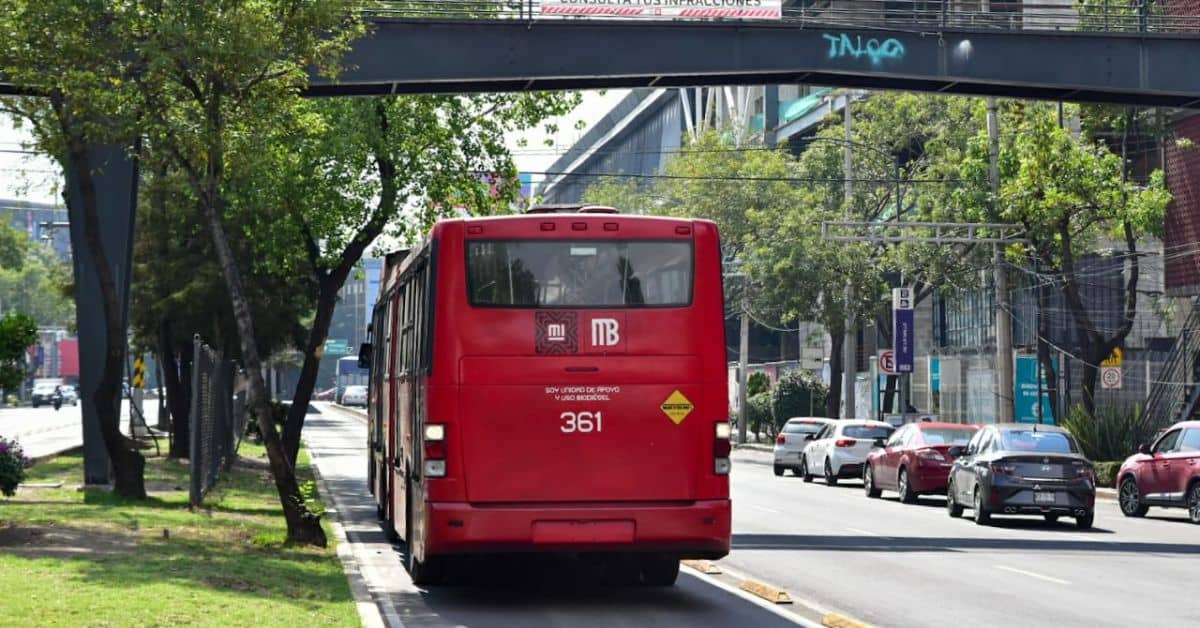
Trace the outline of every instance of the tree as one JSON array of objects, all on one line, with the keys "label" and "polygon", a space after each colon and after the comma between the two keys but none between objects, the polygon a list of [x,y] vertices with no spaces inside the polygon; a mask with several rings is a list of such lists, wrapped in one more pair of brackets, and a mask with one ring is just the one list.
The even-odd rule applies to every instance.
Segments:
[{"label": "tree", "polygon": [[286,213],[256,211],[245,218],[258,223],[254,231],[270,235],[255,242],[261,257],[271,265],[295,269],[297,290],[306,286],[313,319],[304,338],[296,345],[304,360],[283,435],[285,450],[294,463],[310,397],[315,387],[323,348],[329,332],[338,292],[372,243],[382,236],[398,242],[414,242],[439,218],[460,213],[485,214],[508,211],[515,203],[520,190],[516,170],[503,141],[507,131],[528,128],[551,116],[565,113],[578,101],[577,97],[545,94],[490,94],[473,96],[439,95],[315,101],[304,104],[304,114],[320,121],[315,132],[288,137],[280,146],[279,158],[266,187],[266,198],[250,205],[287,208]]},{"label": "tree", "polygon": [[255,163],[263,136],[289,131],[306,122],[294,117],[310,68],[333,74],[337,61],[363,29],[354,2],[332,1],[299,4],[283,0],[237,0],[223,3],[162,3],[142,9],[146,26],[136,48],[146,70],[137,78],[138,94],[150,145],[170,158],[169,167],[182,175],[211,241],[232,307],[242,362],[250,382],[249,407],[257,419],[286,521],[288,541],[323,546],[327,543],[317,515],[307,509],[279,435],[271,418],[270,403],[261,370],[263,361],[245,275],[253,270],[239,266],[236,250],[238,240],[252,235],[230,221],[231,183],[241,176],[263,173],[261,168],[239,173],[238,166]]},{"label": "tree", "polygon": [[119,431],[117,410],[122,381],[126,343],[125,330],[120,319],[116,279],[101,237],[96,180],[99,164],[93,163],[93,147],[104,145],[127,145],[137,134],[138,113],[133,80],[142,70],[129,45],[140,31],[142,9],[133,2],[102,2],[98,0],[0,0],[0,72],[22,91],[44,97],[5,99],[0,108],[31,124],[37,150],[56,159],[75,179],[79,200],[67,195],[68,204],[79,203],[78,214],[83,217],[82,233],[97,276],[106,328],[103,373],[93,397],[104,442],[112,466],[115,492],[128,497],[144,498],[143,459],[134,442]]},{"label": "tree", "polygon": [[[137,278],[131,289],[131,326],[137,346],[155,352],[163,364],[179,366],[164,369],[163,378],[172,425],[171,456],[183,458],[189,457],[189,423],[193,334],[200,334],[208,345],[227,358],[238,360],[240,352],[237,330],[221,271],[215,259],[212,243],[198,217],[194,199],[179,173],[170,170],[168,160],[151,146],[144,153],[143,163],[149,173],[143,176],[138,225],[134,245],[134,273]],[[252,238],[235,238],[235,253],[241,267],[256,269],[246,276],[250,306],[259,328],[256,343],[264,356],[296,346],[307,333],[302,323],[311,311],[311,291],[287,269],[257,263],[261,258]],[[241,224],[234,231],[246,231]]]},{"label": "tree", "polygon": [[816,408],[823,406],[827,395],[827,387],[809,371],[799,370],[786,373],[780,377],[771,393],[771,404],[776,428],[783,425],[790,418],[800,416],[812,416]]},{"label": "tree", "polygon": [[[900,218],[906,221],[960,221],[953,203],[955,167],[975,130],[982,127],[983,111],[978,102],[966,98],[883,92],[852,104],[852,196],[846,199],[844,161],[846,147],[842,115],[832,116],[813,135],[792,139],[799,154],[796,179],[800,201],[778,212],[751,213],[753,234],[748,241],[757,253],[750,256],[750,274],[764,288],[755,299],[760,308],[781,313],[781,320],[810,320],[822,323],[831,336],[831,375],[826,414],[837,417],[841,398],[842,346],[848,314],[861,321],[873,320],[885,343],[891,340],[891,325],[888,289],[901,282],[914,288],[917,304],[939,290],[948,291],[974,283],[972,272],[981,261],[973,247],[825,241],[821,231],[822,222],[848,219],[883,224]],[[856,301],[847,305],[843,296],[848,283],[852,286]],[[895,389],[895,377],[888,377],[888,392]],[[889,393],[883,402],[888,409],[892,398]]]},{"label": "tree", "polygon": [[769,378],[765,373],[759,372],[753,372],[748,375],[747,380],[747,396],[753,396],[757,394],[770,392],[770,382]]},{"label": "tree", "polygon": [[25,235],[4,223],[0,223],[0,269],[20,269],[23,264],[28,240]]},{"label": "tree", "polygon": [[[1138,241],[1147,236],[1160,237],[1166,208],[1170,200],[1162,171],[1154,171],[1144,185],[1128,180],[1123,159],[1103,143],[1088,137],[1077,137],[1058,124],[1056,111],[1049,104],[1007,103],[1003,110],[1000,155],[1001,186],[994,204],[979,202],[986,197],[987,149],[985,136],[976,137],[963,164],[962,204],[981,215],[998,215],[999,219],[1024,225],[1029,243],[1026,248],[1015,247],[1008,253],[1036,261],[1041,269],[1041,301],[1052,287],[1061,290],[1070,313],[1083,364],[1082,400],[1086,415],[1095,418],[1095,388],[1099,364],[1130,334],[1136,313],[1140,267]],[[1086,283],[1080,260],[1110,246],[1124,268],[1123,311],[1115,328],[1098,325],[1081,289]],[[1056,379],[1048,351],[1041,350],[1041,361],[1051,382]]]},{"label": "tree", "polygon": [[72,284],[70,276],[71,270],[68,264],[58,259],[53,250],[45,246],[29,246],[24,249],[24,257],[17,268],[0,267],[0,302],[5,310],[15,309],[31,316],[40,327],[65,327],[73,323],[74,307],[73,299],[68,296],[68,289]]},{"label": "tree", "polygon": [[25,377],[24,356],[26,349],[38,341],[37,325],[32,318],[24,314],[10,312],[0,318],[0,389],[7,391],[19,388]]}]

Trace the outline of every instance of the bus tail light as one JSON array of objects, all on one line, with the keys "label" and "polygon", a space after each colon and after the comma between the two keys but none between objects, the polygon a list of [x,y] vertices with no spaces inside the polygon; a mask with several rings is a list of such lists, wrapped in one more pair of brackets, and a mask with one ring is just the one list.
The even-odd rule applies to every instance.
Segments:
[{"label": "bus tail light", "polygon": [[732,449],[730,440],[731,436],[731,428],[730,423],[725,421],[715,423],[714,456],[714,473],[718,475],[727,475],[730,471],[731,465],[729,457]]},{"label": "bus tail light", "polygon": [[436,478],[446,476],[446,464],[447,450],[445,436],[446,432],[444,424],[426,424],[424,428],[424,472],[427,477]]}]

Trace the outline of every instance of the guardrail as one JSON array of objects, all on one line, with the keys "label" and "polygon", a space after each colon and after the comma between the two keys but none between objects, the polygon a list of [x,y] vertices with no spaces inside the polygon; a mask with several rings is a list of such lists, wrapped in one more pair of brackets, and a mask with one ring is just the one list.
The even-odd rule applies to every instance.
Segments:
[{"label": "guardrail", "polygon": [[[777,18],[745,17],[702,17],[724,11],[757,14],[753,0],[725,0],[722,7],[706,11],[686,9],[688,17],[669,17],[680,13],[680,0],[553,0],[482,1],[478,0],[413,0],[396,2],[384,1],[366,3],[361,12],[371,18],[425,19],[546,20],[598,20],[781,23],[847,27],[926,30],[948,28],[975,30],[1200,33],[1200,5],[1191,0],[1087,0],[1079,3],[1071,0],[1028,2],[1013,1],[915,0],[817,0],[785,1]],[[683,0],[686,6],[700,6]]]}]

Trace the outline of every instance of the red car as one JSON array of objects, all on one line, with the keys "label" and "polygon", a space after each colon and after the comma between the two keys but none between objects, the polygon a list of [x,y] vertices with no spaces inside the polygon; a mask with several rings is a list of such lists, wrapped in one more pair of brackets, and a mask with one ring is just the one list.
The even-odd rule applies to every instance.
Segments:
[{"label": "red car", "polygon": [[946,493],[949,469],[980,426],[972,425],[923,422],[907,424],[898,429],[883,443],[878,443],[868,455],[864,473],[864,488],[868,497],[879,497],[883,490],[895,490],[903,503],[913,503],[921,493]]},{"label": "red car", "polygon": [[1190,522],[1200,524],[1200,421],[1186,421],[1175,424],[1157,439],[1152,446],[1141,445],[1138,453],[1125,460],[1118,473],[1119,502],[1123,515],[1141,518],[1151,506],[1188,508]]}]

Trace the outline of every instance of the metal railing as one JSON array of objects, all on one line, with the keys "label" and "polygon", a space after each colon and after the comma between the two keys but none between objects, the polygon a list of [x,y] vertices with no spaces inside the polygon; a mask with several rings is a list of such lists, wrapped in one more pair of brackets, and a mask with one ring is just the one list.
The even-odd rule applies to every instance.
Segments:
[{"label": "metal railing", "polygon": [[546,12],[543,5],[560,7],[565,3],[536,0],[487,1],[473,0],[422,0],[392,1],[364,2],[363,14],[372,18],[395,18],[521,20],[604,20],[710,22],[721,21],[804,24],[853,28],[878,28],[925,31],[932,29],[951,28],[971,30],[1200,33],[1200,6],[1190,0],[1087,0],[1076,2],[1070,0],[1030,2],[973,0],[785,0],[780,19],[692,17],[664,17],[658,11],[669,4],[663,0],[634,0],[629,4],[608,4],[594,0],[573,3],[581,7],[608,8],[622,13],[579,15]]},{"label": "metal railing", "polygon": [[236,365],[202,342],[197,334],[194,338],[194,359],[192,369],[192,394],[190,418],[190,502],[193,507],[199,506],[203,498],[216,483],[222,469],[228,469],[234,459],[246,427],[247,415],[244,396],[238,392],[236,384]]},{"label": "metal railing", "polygon": [[1200,297],[1192,302],[1192,309],[1181,330],[1173,347],[1168,355],[1160,372],[1155,379],[1145,406],[1145,418],[1148,424],[1156,428],[1166,427],[1180,419],[1185,410],[1195,410],[1198,384],[1192,371],[1196,357],[1200,352]]}]

